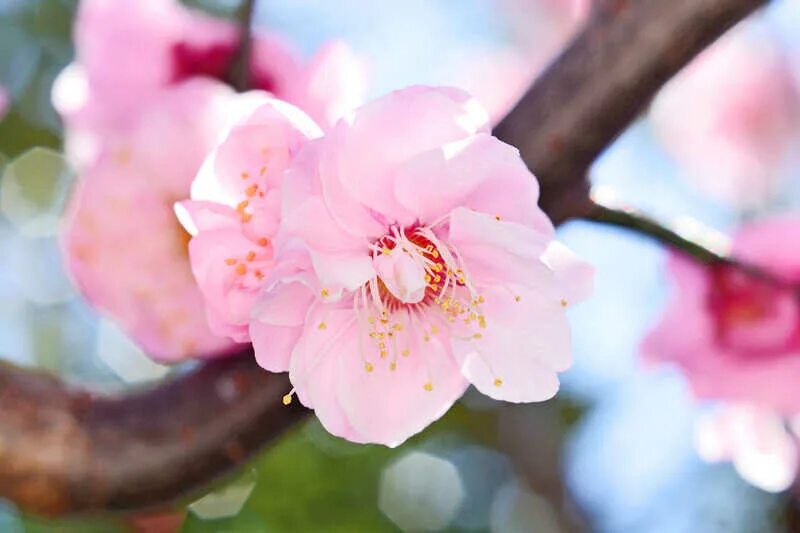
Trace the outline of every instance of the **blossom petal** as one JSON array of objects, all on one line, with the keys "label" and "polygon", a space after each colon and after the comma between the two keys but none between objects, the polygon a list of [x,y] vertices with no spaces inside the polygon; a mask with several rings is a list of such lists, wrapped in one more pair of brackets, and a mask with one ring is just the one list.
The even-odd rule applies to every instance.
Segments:
[{"label": "blossom petal", "polygon": [[558,391],[559,383],[556,373],[570,367],[572,360],[569,326],[560,303],[554,299],[542,297],[541,293],[518,287],[516,295],[505,288],[492,288],[484,290],[486,328],[481,329],[479,338],[454,339],[454,352],[461,363],[461,369],[467,379],[483,393],[494,398],[514,402],[542,401],[551,398]]},{"label": "blossom petal", "polygon": [[552,238],[549,233],[541,233],[522,224],[498,220],[493,216],[463,208],[456,208],[450,216],[450,241],[464,261],[469,276],[475,280],[485,284],[506,283],[528,283],[531,278],[531,274]]},{"label": "blossom petal", "polygon": [[[410,356],[395,355],[382,360],[375,349],[366,348],[366,361],[360,356],[357,335],[349,335],[340,352],[337,376],[337,396],[353,427],[366,440],[393,447],[397,446],[442,416],[463,393],[469,383],[461,376],[451,353],[447,339],[443,337],[432,336],[429,341],[424,341],[421,335],[409,335]],[[397,364],[392,371],[392,360]],[[372,365],[369,372],[365,364]]]},{"label": "blossom petal", "polygon": [[552,225],[536,205],[538,200],[538,183],[521,159],[517,149],[500,141],[488,134],[481,133],[471,137],[446,144],[423,153],[411,159],[398,169],[394,182],[394,190],[398,201],[422,222],[432,222],[457,207],[461,206],[538,228],[545,232],[552,232]]}]

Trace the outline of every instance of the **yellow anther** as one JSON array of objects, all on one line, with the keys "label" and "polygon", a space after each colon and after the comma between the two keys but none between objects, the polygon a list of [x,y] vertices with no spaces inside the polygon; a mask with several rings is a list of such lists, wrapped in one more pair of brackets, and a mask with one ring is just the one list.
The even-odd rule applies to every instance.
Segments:
[{"label": "yellow anther", "polygon": [[259,281],[263,279],[265,276],[262,271],[257,269],[258,270],[255,270],[254,274]]},{"label": "yellow anther", "polygon": [[234,258],[227,258],[226,260],[225,258],[225,263],[230,266],[236,264],[237,260]]},{"label": "yellow anther", "polygon": [[248,261],[251,261],[255,260],[256,257],[256,253],[253,251],[249,251],[246,257],[247,262]]},{"label": "yellow anther", "polygon": [[245,275],[247,272],[247,268],[244,264],[240,263],[239,263],[236,268],[235,272],[239,275]]},{"label": "yellow anther", "polygon": [[398,331],[402,331],[403,329],[403,327],[401,323],[397,323],[392,326],[394,330]]},{"label": "yellow anther", "polygon": [[514,298],[516,302],[520,302],[521,300],[521,296],[516,295],[515,297],[514,295]]},{"label": "yellow anther", "polygon": [[501,221],[501,217],[498,215],[496,215],[495,218],[496,221]]},{"label": "yellow anther", "polygon": [[504,381],[500,378],[495,378],[494,380],[494,384],[497,388],[498,387],[502,386],[503,382]]},{"label": "yellow anther", "polygon": [[568,303],[566,299],[562,299],[561,298],[560,303],[562,307],[567,307],[568,305]]},{"label": "yellow anther", "polygon": [[409,356],[411,352],[410,349],[404,349],[401,353],[401,355],[405,357]]},{"label": "yellow anther", "polygon": [[318,328],[320,330],[325,330],[327,327],[327,325],[324,321],[319,323]]},{"label": "yellow anther", "polygon": [[388,356],[388,352],[384,350],[381,350],[380,352],[380,356],[383,360],[384,359]]},{"label": "yellow anther", "polygon": [[365,369],[367,373],[373,372],[374,368],[374,367],[371,363],[367,362],[365,365]]},{"label": "yellow anther", "polygon": [[429,342],[431,339],[430,335],[426,333],[423,338],[424,338],[424,341]]},{"label": "yellow anther", "polygon": [[251,175],[247,172],[242,172],[241,174],[241,178],[245,180],[249,178],[250,176]]},{"label": "yellow anther", "polygon": [[292,396],[291,393],[289,394],[287,394],[282,397],[282,403],[287,406],[291,404],[292,400]]},{"label": "yellow anther", "polygon": [[396,362],[392,362],[391,364],[390,362],[390,371],[395,371],[397,367],[397,366]]},{"label": "yellow anther", "polygon": [[438,334],[439,331],[437,326],[432,326],[431,329],[431,333],[435,335]]},{"label": "yellow anther", "polygon": [[252,184],[254,185],[251,185],[245,189],[245,193],[248,197],[252,197],[255,196],[258,190],[258,185],[256,184]]},{"label": "yellow anther", "polygon": [[482,338],[482,334],[480,333],[476,333],[471,337],[474,339],[478,340]]},{"label": "yellow anther", "polygon": [[262,238],[257,241],[259,245],[260,246],[264,247],[268,246],[269,242],[269,239],[265,238]]},{"label": "yellow anther", "polygon": [[326,298],[329,296],[329,292],[326,288],[322,288],[320,293],[322,298]]},{"label": "yellow anther", "polygon": [[477,299],[479,304],[483,304],[485,302],[485,298],[482,296],[478,296],[478,298]]},{"label": "yellow anther", "polygon": [[433,390],[433,384],[429,382],[424,385],[424,390],[429,392]]},{"label": "yellow anther", "polygon": [[244,223],[248,223],[250,222],[252,218],[252,214],[247,213],[243,213],[241,216],[241,221]]},{"label": "yellow anther", "polygon": [[267,168],[265,167],[261,167],[260,172],[259,170],[259,175],[263,177],[267,170]]}]

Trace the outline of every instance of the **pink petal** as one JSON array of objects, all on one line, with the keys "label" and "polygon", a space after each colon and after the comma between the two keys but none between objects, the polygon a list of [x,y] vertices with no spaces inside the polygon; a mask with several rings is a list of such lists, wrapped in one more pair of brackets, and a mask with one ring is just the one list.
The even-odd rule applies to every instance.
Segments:
[{"label": "pink petal", "polygon": [[[337,148],[330,175],[322,179],[338,180],[341,186],[352,199],[378,212],[389,220],[408,223],[414,216],[395,199],[393,182],[395,171],[408,159],[452,141],[460,140],[481,131],[487,131],[488,118],[473,99],[459,90],[423,87],[412,87],[391,93],[364,106],[349,121],[340,121],[329,134]],[[381,139],[381,143],[375,143],[374,139]],[[364,146],[371,146],[370,150],[364,150]]]},{"label": "pink petal", "polygon": [[536,205],[538,200],[538,183],[522,161],[516,149],[487,134],[481,133],[466,139],[449,143],[416,156],[399,168],[394,181],[394,188],[396,199],[422,222],[432,222],[456,208],[462,206],[550,232],[551,224]]},{"label": "pink petal", "polygon": [[494,216],[469,210],[464,208],[455,208],[450,217],[450,241],[464,261],[467,273],[473,281],[485,284],[491,284],[507,282],[516,283],[528,283],[532,277],[532,272],[553,236],[549,233],[542,233],[521,224],[497,220]]},{"label": "pink petal", "polygon": [[594,268],[588,263],[581,259],[567,247],[556,241],[552,241],[547,248],[542,259],[553,271],[557,282],[560,286],[563,299],[571,305],[576,304],[588,298],[593,293],[594,277]]},{"label": "pink petal", "polygon": [[306,325],[292,352],[290,366],[290,379],[300,401],[307,407],[312,408],[322,424],[331,433],[355,442],[364,442],[363,438],[354,430],[336,395],[337,365],[338,360],[337,353],[353,325],[353,315],[351,311],[331,309],[331,306],[317,304],[311,308],[308,315]]},{"label": "pink petal", "polygon": [[254,307],[252,313],[249,332],[253,343],[257,362],[265,369],[274,372],[289,371],[291,353],[302,331],[308,310],[315,296],[309,287],[298,281],[291,281],[286,283],[281,283],[264,294]]},{"label": "pink petal", "polygon": [[[344,338],[338,352],[338,371],[336,375],[337,396],[352,426],[365,440],[382,444],[392,447],[397,446],[442,416],[463,393],[468,384],[461,375],[450,351],[447,340],[442,336],[432,336],[429,341],[424,341],[421,335],[409,336],[410,356],[391,355],[381,360],[374,346],[365,349],[365,360],[359,356],[359,344],[354,324],[351,333]],[[366,363],[372,364],[372,371],[366,371]],[[392,361],[397,363],[394,371],[391,366]]]},{"label": "pink petal", "polygon": [[544,297],[540,292],[526,290],[522,287],[506,288],[495,287],[482,290],[485,300],[484,312],[487,326],[479,331],[480,337],[454,340],[454,352],[461,363],[461,369],[465,377],[482,393],[497,399],[515,402],[543,401],[552,397],[558,391],[559,383],[555,372],[564,370],[570,366],[572,360],[569,325],[560,302],[553,298]]}]

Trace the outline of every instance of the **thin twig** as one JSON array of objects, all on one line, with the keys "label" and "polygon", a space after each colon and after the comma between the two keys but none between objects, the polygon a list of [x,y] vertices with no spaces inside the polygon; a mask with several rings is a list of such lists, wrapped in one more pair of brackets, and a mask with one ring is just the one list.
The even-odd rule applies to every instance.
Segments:
[{"label": "thin twig", "polygon": [[647,236],[687,255],[704,264],[713,265],[726,265],[741,271],[755,278],[780,287],[797,290],[795,285],[778,277],[762,268],[733,257],[721,254],[697,242],[683,236],[664,225],[650,218],[631,209],[621,209],[608,207],[597,203],[592,203],[590,210],[580,218],[600,223],[627,229],[639,234]]},{"label": "thin twig", "polygon": [[236,54],[231,64],[229,76],[229,82],[238,92],[244,92],[250,88],[250,62],[252,47],[253,18],[255,9],[255,0],[243,0],[238,16],[239,22],[239,43]]}]

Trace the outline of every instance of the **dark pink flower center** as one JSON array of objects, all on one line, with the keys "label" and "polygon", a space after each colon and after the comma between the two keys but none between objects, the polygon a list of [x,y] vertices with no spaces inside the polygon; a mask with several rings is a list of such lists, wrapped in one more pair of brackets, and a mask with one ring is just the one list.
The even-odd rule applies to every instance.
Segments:
[{"label": "dark pink flower center", "polygon": [[800,348],[800,301],[795,288],[756,278],[738,269],[723,265],[712,269],[708,305],[714,319],[717,341],[731,353],[748,358],[778,357]]},{"label": "dark pink flower center", "polygon": [[[238,46],[235,42],[219,42],[204,46],[186,42],[178,42],[172,47],[173,71],[173,83],[178,83],[193,77],[208,77],[222,81],[227,83]],[[273,76],[269,73],[253,69],[251,63],[250,84],[252,89],[259,89],[276,94],[277,85]]]}]

